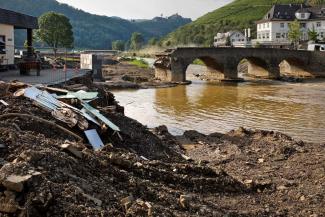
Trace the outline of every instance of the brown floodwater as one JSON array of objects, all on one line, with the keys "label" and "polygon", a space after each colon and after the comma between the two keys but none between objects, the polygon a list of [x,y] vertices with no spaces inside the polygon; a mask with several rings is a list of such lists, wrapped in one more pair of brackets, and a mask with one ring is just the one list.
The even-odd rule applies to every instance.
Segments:
[{"label": "brown floodwater", "polygon": [[325,142],[325,80],[317,80],[301,83],[290,83],[274,81],[257,81],[238,83],[210,83],[197,80],[189,76],[193,83],[191,85],[168,88],[114,91],[116,98],[125,109],[126,115],[136,120],[149,127],[155,127],[161,125],[166,125],[171,133],[176,135],[181,134],[186,130],[195,130],[207,134],[215,132],[219,132],[224,133],[239,127],[244,127],[252,129],[256,129],[271,130],[285,133],[295,138],[310,142]]}]

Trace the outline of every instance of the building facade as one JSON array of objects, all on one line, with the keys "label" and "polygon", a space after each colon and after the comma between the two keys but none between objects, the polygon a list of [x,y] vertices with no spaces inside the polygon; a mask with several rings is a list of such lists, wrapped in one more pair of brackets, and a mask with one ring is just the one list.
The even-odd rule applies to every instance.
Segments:
[{"label": "building facade", "polygon": [[14,64],[14,26],[10,25],[2,24],[0,24],[0,63],[2,63],[4,65],[10,65]]},{"label": "building facade", "polygon": [[286,5],[274,5],[271,9],[265,16],[262,20],[257,21],[257,38],[254,42],[262,45],[279,46],[283,46],[290,45],[291,43],[288,37],[289,29],[289,24],[296,20],[300,21],[301,31],[301,41],[309,41],[308,32],[310,30],[315,30],[318,34],[318,40],[325,40],[325,6],[323,7],[319,6],[315,7],[308,6],[303,4],[288,4]]},{"label": "building facade", "polygon": [[240,45],[241,44],[245,44],[247,40],[245,36],[242,32],[238,31],[228,31],[230,32],[222,33],[218,33],[214,38],[214,47],[220,47],[231,46],[235,47]]},{"label": "building facade", "polygon": [[14,29],[27,29],[27,42],[29,46],[29,54],[32,49],[32,30],[38,28],[38,22],[37,18],[23,14],[18,13],[0,8],[0,65],[14,65],[14,52],[15,48],[14,37]]}]

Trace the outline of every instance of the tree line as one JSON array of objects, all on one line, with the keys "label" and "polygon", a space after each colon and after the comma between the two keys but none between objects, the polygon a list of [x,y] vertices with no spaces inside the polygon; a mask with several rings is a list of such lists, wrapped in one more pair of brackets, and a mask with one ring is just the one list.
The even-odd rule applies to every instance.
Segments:
[{"label": "tree line", "polygon": [[[65,15],[58,13],[52,12],[48,12],[39,17],[38,21],[39,25],[39,29],[35,33],[35,38],[41,43],[45,44],[53,49],[55,56],[57,52],[58,48],[65,48],[70,49],[74,47],[74,38],[72,26],[69,19]],[[148,44],[148,45],[153,46],[159,44],[159,39],[154,37],[148,40],[147,42],[142,34],[138,32],[134,32],[131,37],[128,41],[118,40],[112,42],[111,46],[113,50],[125,51],[126,50],[139,50]]]},{"label": "tree line", "polygon": [[144,36],[140,33],[138,32],[134,32],[131,37],[128,41],[119,40],[113,41],[111,46],[113,50],[125,51],[126,50],[139,50],[146,46],[161,46],[159,39],[155,37],[150,38],[146,43]]}]

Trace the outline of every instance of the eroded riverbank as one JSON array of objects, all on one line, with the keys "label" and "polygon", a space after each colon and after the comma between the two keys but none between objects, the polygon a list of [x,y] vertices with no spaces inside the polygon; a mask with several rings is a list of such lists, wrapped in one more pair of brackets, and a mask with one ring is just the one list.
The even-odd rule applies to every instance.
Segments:
[{"label": "eroded riverbank", "polygon": [[265,81],[247,82],[236,84],[208,83],[194,80],[191,85],[160,89],[134,90],[114,91],[116,98],[126,109],[126,115],[139,121],[143,124],[153,127],[161,125],[166,125],[171,132],[176,135],[182,134],[186,130],[190,130],[194,129],[200,132],[207,134],[215,132],[220,132],[225,133],[233,129],[241,127],[246,127],[252,129],[272,130],[286,133],[299,140],[314,142],[321,142],[325,141],[325,113],[324,109],[325,103],[325,85],[324,80],[316,80],[303,83],[290,83],[274,81]]}]

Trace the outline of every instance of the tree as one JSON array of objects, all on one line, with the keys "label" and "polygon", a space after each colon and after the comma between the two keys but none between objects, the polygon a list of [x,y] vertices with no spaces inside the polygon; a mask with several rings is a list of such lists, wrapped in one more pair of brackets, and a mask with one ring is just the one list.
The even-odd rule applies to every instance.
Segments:
[{"label": "tree", "polygon": [[295,50],[298,47],[300,39],[301,34],[301,30],[299,21],[297,20],[294,21],[289,24],[289,28],[288,37],[291,42],[294,43]]},{"label": "tree", "polygon": [[312,30],[309,30],[308,28],[308,34],[309,40],[316,42],[318,40],[318,36],[319,36],[318,32],[316,32],[314,26]]},{"label": "tree", "polygon": [[112,49],[115,50],[124,51],[125,49],[125,42],[121,40],[115,40],[117,41],[113,41],[112,44]]},{"label": "tree", "polygon": [[232,45],[231,41],[230,36],[227,36],[226,40],[226,44],[224,45],[228,46],[231,46]]},{"label": "tree", "polygon": [[130,40],[127,40],[125,43],[124,50],[130,50],[131,43]]},{"label": "tree", "polygon": [[41,41],[45,43],[53,49],[55,57],[57,53],[57,49],[61,47],[67,48],[71,48],[73,47],[74,39],[73,35],[72,26],[68,18],[62,14],[57,13],[53,12],[47,12],[39,17],[38,21],[39,25],[39,29],[36,33],[36,37]]},{"label": "tree", "polygon": [[[24,42],[24,45],[23,45],[25,49],[28,49],[29,45],[28,47],[28,42],[26,39]],[[34,47],[31,47],[32,53],[36,52],[35,51]],[[34,39],[33,38],[33,40],[34,40]]]},{"label": "tree", "polygon": [[154,37],[150,39],[149,38],[148,45],[153,46],[158,44],[158,39],[155,37]]},{"label": "tree", "polygon": [[141,49],[144,43],[144,39],[141,33],[135,32],[134,32],[131,37],[130,44],[131,42],[130,47],[133,50],[137,50]]}]

